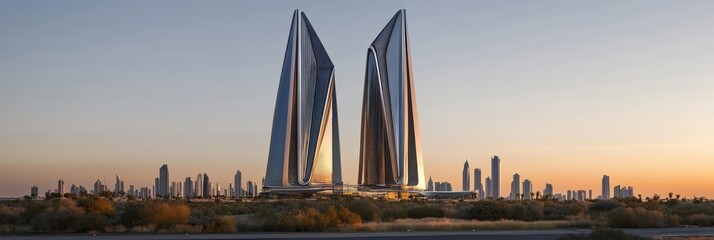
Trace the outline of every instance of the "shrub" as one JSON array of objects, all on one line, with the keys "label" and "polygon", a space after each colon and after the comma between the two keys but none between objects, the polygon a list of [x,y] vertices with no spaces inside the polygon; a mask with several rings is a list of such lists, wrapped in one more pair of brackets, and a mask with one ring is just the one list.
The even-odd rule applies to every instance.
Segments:
[{"label": "shrub", "polygon": [[362,220],[367,221],[375,221],[379,220],[381,213],[380,209],[374,201],[373,199],[357,199],[349,202],[345,205],[350,211],[355,213],[359,215]]},{"label": "shrub", "polygon": [[148,217],[148,223],[155,224],[160,229],[164,228],[168,228],[174,225],[182,224],[186,224],[188,222],[189,210],[187,206],[183,204],[170,204],[163,202],[156,203],[152,201],[145,210],[147,214],[143,215]]},{"label": "shrub", "polygon": [[437,206],[420,206],[408,210],[407,214],[409,218],[413,218],[417,219],[430,217],[441,218],[445,216],[445,213],[443,209]]},{"label": "shrub", "polygon": [[543,207],[544,220],[564,220],[567,216],[572,216],[585,215],[587,208],[586,203],[582,202],[559,202],[551,201],[545,203]]},{"label": "shrub", "polygon": [[5,224],[10,225],[18,223],[20,218],[20,214],[24,211],[22,207],[14,206],[13,207],[7,206],[0,206],[0,225],[4,225]]},{"label": "shrub", "polygon": [[94,213],[108,217],[112,217],[115,213],[114,204],[113,202],[107,199],[101,198],[95,198],[90,198],[81,199],[77,201],[77,206],[81,207],[86,212],[90,213]]},{"label": "shrub", "polygon": [[214,218],[208,221],[205,225],[205,231],[207,232],[218,233],[231,233],[236,231],[236,226],[234,221],[232,217],[224,217],[226,216],[222,217]]},{"label": "shrub", "polygon": [[99,231],[104,229],[106,225],[106,217],[103,216],[96,213],[87,213],[76,216],[75,220],[71,224],[70,228],[77,232]]},{"label": "shrub", "polygon": [[689,223],[695,224],[701,227],[709,226],[713,226],[714,224],[714,216],[704,215],[706,214],[695,214],[689,217]]},{"label": "shrub", "polygon": [[622,206],[618,201],[610,200],[599,200],[588,205],[588,212],[592,215],[596,215],[601,213],[608,212],[614,209],[618,208]]},{"label": "shrub", "polygon": [[642,208],[619,208],[612,211],[608,214],[608,222],[611,227],[620,228],[657,228],[666,226],[664,216],[661,212],[649,210]]},{"label": "shrub", "polygon": [[139,202],[130,202],[123,204],[121,211],[120,218],[120,222],[124,225],[129,228],[148,224],[148,212],[145,211],[145,203]]},{"label": "shrub", "polygon": [[501,219],[507,216],[508,209],[508,205],[504,202],[500,201],[478,201],[460,209],[460,217],[467,219],[475,219],[483,221],[493,221]]},{"label": "shrub", "polygon": [[521,220],[530,221],[536,221],[543,220],[544,218],[543,206],[540,204],[531,202],[524,205],[524,210],[525,214],[523,219]]}]

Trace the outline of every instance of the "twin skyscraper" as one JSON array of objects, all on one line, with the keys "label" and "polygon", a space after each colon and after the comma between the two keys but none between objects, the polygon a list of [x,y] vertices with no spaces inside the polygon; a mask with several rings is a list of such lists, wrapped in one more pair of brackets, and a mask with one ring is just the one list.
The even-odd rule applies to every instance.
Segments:
[{"label": "twin skyscraper", "polygon": [[[293,17],[281,73],[274,114],[267,168],[263,186],[265,191],[273,193],[308,193],[331,189],[342,182],[336,87],[334,65],[311,24],[303,12],[295,10]],[[366,190],[424,190],[425,184],[419,127],[405,11],[400,9],[368,47],[363,98],[358,185]]]}]

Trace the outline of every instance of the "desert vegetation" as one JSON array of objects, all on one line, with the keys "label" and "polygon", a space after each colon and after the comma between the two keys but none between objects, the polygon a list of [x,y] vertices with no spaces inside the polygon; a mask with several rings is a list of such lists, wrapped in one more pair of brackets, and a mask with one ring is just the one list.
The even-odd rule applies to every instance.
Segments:
[{"label": "desert vegetation", "polygon": [[[514,201],[500,199],[479,201],[413,199],[400,201],[350,197],[322,197],[310,199],[270,199],[258,198],[247,201],[218,200],[214,201],[158,200],[116,199],[110,196],[83,196],[64,198],[50,198],[42,200],[24,199],[0,202],[0,233],[74,233],[97,232],[126,233],[197,233],[259,231],[388,231],[411,230],[477,230],[544,229],[580,227],[593,228],[652,228],[675,227],[683,225],[714,226],[714,202],[703,198],[688,199],[651,197],[644,200],[633,198],[583,202],[571,201],[562,202],[546,199]],[[620,234],[615,231],[604,230],[595,234]],[[588,236],[570,236],[574,239],[585,238]]]}]

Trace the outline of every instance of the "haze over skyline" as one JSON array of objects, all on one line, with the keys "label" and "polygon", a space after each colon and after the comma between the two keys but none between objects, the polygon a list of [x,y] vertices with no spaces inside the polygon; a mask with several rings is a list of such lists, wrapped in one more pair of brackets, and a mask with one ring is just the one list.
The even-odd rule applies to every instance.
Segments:
[{"label": "haze over skyline", "polygon": [[534,191],[542,191],[546,182],[553,184],[555,192],[585,189],[599,192],[602,175],[609,174],[611,186],[628,185],[644,196],[674,192],[686,197],[701,196],[714,197],[714,110],[714,7],[714,1],[627,1],[572,2],[566,1],[526,2],[447,1],[438,5],[424,1],[387,1],[341,2],[319,1],[214,1],[210,2],[142,1],[108,2],[77,1],[70,4],[48,1],[1,1],[0,10],[0,197],[28,195],[31,185],[37,185],[41,192],[56,188],[57,179],[87,187],[97,179],[110,181],[118,173],[128,185],[151,186],[162,164],[170,165],[172,182],[204,172],[221,185],[231,182],[236,169],[243,172],[243,181],[259,181],[265,173],[275,97],[293,9],[304,10],[335,64],[343,179],[347,184],[357,184],[359,133],[366,52],[369,45],[396,10],[406,8],[421,129],[426,179],[452,182],[454,189],[461,189],[461,171],[466,155],[471,168],[482,168],[483,180],[490,175],[490,156],[501,157],[501,196],[508,195],[508,177],[515,173],[533,181]]}]

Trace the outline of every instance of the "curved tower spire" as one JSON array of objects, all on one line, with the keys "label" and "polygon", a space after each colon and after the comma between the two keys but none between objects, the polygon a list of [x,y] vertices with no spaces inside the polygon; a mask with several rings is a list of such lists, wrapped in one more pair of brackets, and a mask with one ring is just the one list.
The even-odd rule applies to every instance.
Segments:
[{"label": "curved tower spire", "polygon": [[361,140],[359,178],[359,185],[370,188],[385,188],[409,190],[423,190],[425,185],[419,126],[409,43],[405,13],[403,9],[396,13],[368,48],[362,112]]},{"label": "curved tower spire", "polygon": [[264,188],[270,191],[277,191],[281,189],[290,189],[295,190],[327,186],[342,182],[341,173],[337,108],[336,103],[334,66],[318,36],[304,13],[295,9],[292,21],[282,69],[275,107],[269,153]]}]

